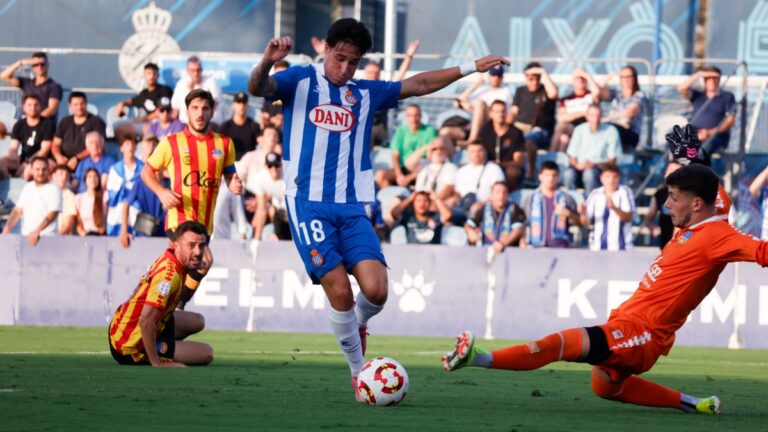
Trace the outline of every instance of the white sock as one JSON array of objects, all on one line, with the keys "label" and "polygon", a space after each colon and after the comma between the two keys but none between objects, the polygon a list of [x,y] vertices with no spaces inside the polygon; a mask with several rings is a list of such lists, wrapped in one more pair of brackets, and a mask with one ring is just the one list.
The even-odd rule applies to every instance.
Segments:
[{"label": "white sock", "polygon": [[384,305],[376,305],[370,302],[365,296],[361,290],[356,297],[356,304],[354,308],[358,323],[360,327],[367,326],[368,320],[377,314],[383,309]]},{"label": "white sock", "polygon": [[347,360],[352,376],[357,376],[365,362],[362,353],[362,349],[357,318],[353,309],[346,311],[338,311],[329,306],[329,311],[328,313],[332,329]]}]

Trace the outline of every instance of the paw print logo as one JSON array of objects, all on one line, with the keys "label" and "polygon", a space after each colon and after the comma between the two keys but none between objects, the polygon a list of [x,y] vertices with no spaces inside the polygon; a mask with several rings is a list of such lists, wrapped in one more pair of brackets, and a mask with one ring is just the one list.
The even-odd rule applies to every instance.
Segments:
[{"label": "paw print logo", "polygon": [[434,289],[434,281],[429,283],[425,282],[422,270],[417,275],[413,276],[404,270],[401,280],[393,282],[393,289],[394,293],[400,296],[399,303],[399,308],[404,312],[415,312],[419,313],[424,311],[426,304],[425,298],[431,295]]}]

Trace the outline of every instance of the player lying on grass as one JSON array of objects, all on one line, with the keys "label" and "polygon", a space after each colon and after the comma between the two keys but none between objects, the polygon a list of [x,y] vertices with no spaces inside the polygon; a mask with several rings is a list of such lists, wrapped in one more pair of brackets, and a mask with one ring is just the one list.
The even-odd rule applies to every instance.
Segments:
[{"label": "player lying on grass", "polygon": [[680,168],[665,179],[670,194],[665,204],[670,212],[673,224],[679,230],[667,244],[642,278],[636,291],[627,301],[611,312],[607,323],[589,328],[574,328],[555,333],[536,341],[489,352],[474,345],[473,335],[467,331],[460,333],[454,349],[443,357],[444,369],[450,371],[469,366],[522,371],[537,369],[555,361],[587,362],[592,365],[592,389],[595,394],[606,399],[645,406],[673,408],[688,412],[720,414],[720,400],[715,396],[699,399],[642,378],[637,375],[650,370],[661,354],[667,356],[675,340],[675,333],[685,322],[688,316],[714,287],[720,274],[729,262],[748,261],[768,266],[768,243],[739,232],[718,214],[715,205],[719,184],[717,176],[707,167],[696,163]]},{"label": "player lying on grass", "polygon": [[205,365],[213,361],[213,349],[205,343],[183,341],[187,336],[200,332],[204,327],[204,318],[201,314],[175,309],[181,300],[183,283],[186,275],[201,266],[208,244],[207,228],[199,222],[185,221],[176,228],[171,247],[164,252],[141,278],[137,288],[128,300],[116,309],[109,327],[109,343],[112,356],[119,364],[126,365],[149,364],[162,367],[183,367],[187,365]]},{"label": "player lying on grass", "polygon": [[[287,187],[286,200],[294,242],[313,283],[322,285],[330,304],[329,315],[331,326],[349,365],[356,396],[360,401],[355,378],[363,366],[368,320],[380,312],[387,298],[388,285],[386,263],[379,240],[366,214],[364,203],[374,202],[374,173],[369,153],[371,130],[375,111],[397,107],[399,99],[430,94],[471,73],[488,71],[491,67],[510,63],[501,56],[489,55],[460,66],[420,73],[399,82],[355,80],[353,76],[363,55],[372,47],[371,33],[363,24],[353,18],[344,18],[332,23],[326,38],[324,63],[306,66],[295,66],[269,76],[272,66],[292,50],[292,41],[288,36],[269,40],[261,61],[252,71],[248,84],[250,94],[282,101],[286,120],[284,137],[283,172]],[[348,273],[354,274],[361,292],[354,298]]]}]

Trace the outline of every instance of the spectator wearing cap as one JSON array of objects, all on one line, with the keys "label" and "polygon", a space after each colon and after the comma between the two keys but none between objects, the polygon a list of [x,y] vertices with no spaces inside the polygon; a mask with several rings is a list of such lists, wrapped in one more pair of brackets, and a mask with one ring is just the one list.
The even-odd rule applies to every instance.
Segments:
[{"label": "spectator wearing cap", "polygon": [[437,132],[432,126],[422,123],[422,117],[421,108],[413,103],[405,108],[405,123],[398,126],[390,143],[392,151],[392,169],[381,169],[375,173],[376,183],[382,188],[396,183],[401,186],[407,186],[415,181],[416,173],[407,169],[405,165],[406,160],[415,152],[427,145],[437,136]]},{"label": "spectator wearing cap", "polygon": [[[735,121],[736,100],[733,93],[720,89],[720,83],[721,73],[720,69],[714,66],[706,66],[678,86],[678,91],[682,96],[690,101],[693,107],[693,113],[689,123],[697,129],[697,135],[702,144],[702,148],[709,154],[721,151],[728,147],[730,140],[730,131]],[[704,83],[704,91],[691,88],[698,79],[702,79]]]},{"label": "spectator wearing cap", "polygon": [[253,232],[253,239],[262,240],[264,227],[268,222],[273,224],[275,230],[270,240],[291,240],[291,235],[285,201],[286,185],[282,178],[281,157],[278,153],[272,152],[266,155],[265,163],[266,169],[258,174],[256,180],[252,185],[256,200],[256,211],[252,220]]},{"label": "spectator wearing cap", "polygon": [[98,132],[101,136],[105,136],[106,124],[100,117],[87,112],[87,96],[83,92],[73,91],[68,98],[69,108],[72,114],[63,118],[56,129],[52,145],[52,152],[57,164],[65,164],[75,171],[80,161],[88,157],[89,153],[86,148],[86,136],[91,132]]},{"label": "spectator wearing cap", "polygon": [[410,155],[406,162],[406,167],[412,172],[417,173],[415,185],[415,191],[421,191],[434,192],[436,197],[443,202],[454,196],[457,168],[449,159],[448,155],[452,146],[450,139],[443,136],[438,136],[427,146],[421,148]]},{"label": "spectator wearing cap", "polygon": [[240,160],[244,154],[255,149],[257,144],[257,138],[261,133],[260,125],[248,116],[248,94],[241,92],[234,94],[234,99],[232,105],[232,117],[221,125],[217,130],[233,139],[236,155],[236,160]]},{"label": "spectator wearing cap", "polygon": [[161,98],[159,106],[157,110],[157,118],[148,124],[145,128],[144,135],[149,135],[153,136],[159,141],[169,135],[172,135],[182,131],[186,125],[174,117],[169,98]]},{"label": "spectator wearing cap", "polygon": [[144,67],[144,79],[146,83],[146,87],[140,91],[138,95],[121,101],[116,107],[116,113],[117,117],[123,117],[125,114],[125,107],[136,107],[143,110],[143,115],[132,118],[130,123],[123,123],[116,126],[116,135],[121,136],[118,141],[122,142],[122,135],[132,132],[126,126],[133,126],[133,132],[136,134],[141,134],[145,126],[159,117],[158,107],[162,105],[169,105],[174,91],[169,87],[158,83],[159,69],[157,65],[153,63],[147,63]]},{"label": "spectator wearing cap", "polygon": [[212,94],[215,103],[213,119],[211,120],[215,123],[220,123],[224,120],[220,105],[221,89],[216,80],[212,77],[204,78],[203,67],[200,57],[192,56],[187,59],[186,72],[177,83],[174,89],[171,104],[174,110],[175,116],[183,123],[188,123],[187,111],[185,101],[187,95],[194,89],[201,89],[206,90]]},{"label": "spectator wearing cap", "polygon": [[121,228],[121,220],[122,204],[126,197],[140,178],[140,174],[145,163],[135,157],[137,145],[134,137],[131,135],[124,137],[120,145],[120,151],[123,159],[113,164],[109,171],[106,187],[107,195],[107,204],[106,235],[111,236],[119,236]]},{"label": "spectator wearing cap", "polygon": [[469,142],[475,141],[479,136],[482,126],[487,122],[489,118],[488,114],[489,108],[494,101],[499,100],[504,102],[506,110],[510,109],[513,101],[511,90],[503,82],[505,70],[504,65],[498,65],[489,70],[487,76],[488,83],[486,85],[484,76],[480,74],[474,84],[470,86],[459,96],[458,101],[461,108],[472,114],[472,122],[469,136],[468,138]]},{"label": "spectator wearing cap", "polygon": [[[19,87],[23,94],[35,94],[39,97],[41,108],[40,116],[46,118],[51,118],[54,123],[56,122],[58,110],[63,94],[62,86],[48,76],[49,66],[48,58],[45,52],[35,52],[31,58],[21,59],[5,68],[0,74],[0,78],[12,86]],[[14,73],[22,66],[31,66],[35,77],[32,79],[14,76]]]},{"label": "spectator wearing cap", "polygon": [[558,98],[558,90],[547,71],[538,62],[530,62],[524,69],[526,84],[516,89],[508,120],[524,133],[528,162],[525,178],[529,181],[534,181],[537,152],[538,149],[549,149],[551,138],[555,123],[556,102]]}]

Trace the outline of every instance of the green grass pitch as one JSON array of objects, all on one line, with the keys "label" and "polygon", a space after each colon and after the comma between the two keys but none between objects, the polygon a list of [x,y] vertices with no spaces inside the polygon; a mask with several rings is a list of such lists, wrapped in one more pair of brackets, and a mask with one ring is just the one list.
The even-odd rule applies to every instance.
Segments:
[{"label": "green grass pitch", "polygon": [[[752,350],[697,349],[677,347],[645,376],[697,396],[719,395],[723,401],[724,416],[716,417],[683,414],[674,410],[645,408],[601,400],[591,394],[589,365],[558,363],[533,372],[509,372],[472,369],[448,373],[442,372],[438,357],[453,344],[450,339],[370,336],[368,357],[387,355],[399,360],[410,374],[410,394],[396,407],[366,407],[354,401],[348,370],[331,335],[206,331],[192,339],[211,343],[217,355],[211,366],[181,369],[117,366],[107,351],[106,328],[0,327],[0,430],[298,430],[352,430],[615,431],[675,430],[684,431],[768,431],[768,352]],[[509,345],[509,341],[479,341],[478,345],[493,348]]]}]

